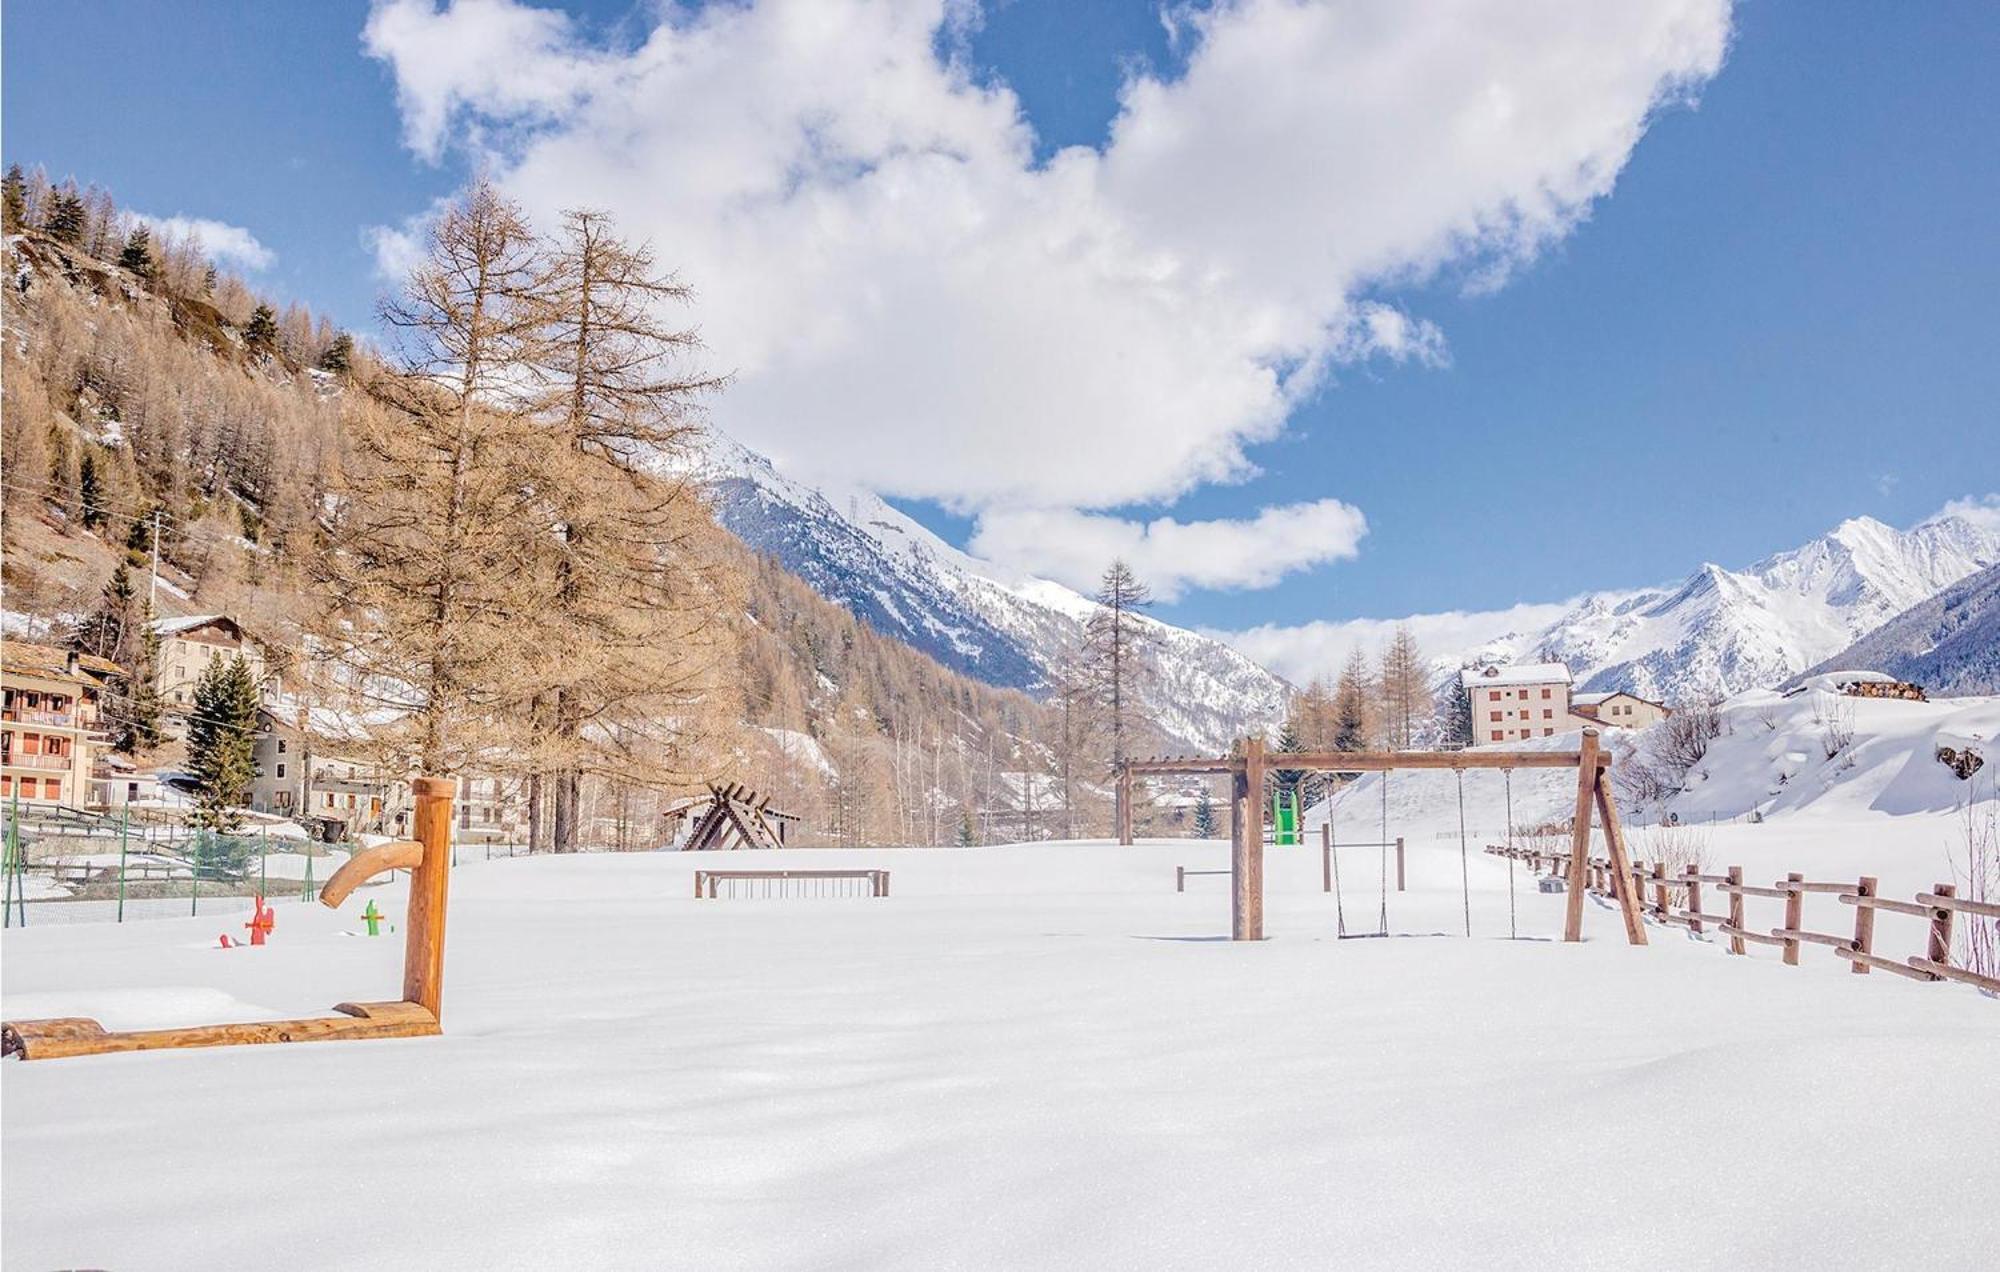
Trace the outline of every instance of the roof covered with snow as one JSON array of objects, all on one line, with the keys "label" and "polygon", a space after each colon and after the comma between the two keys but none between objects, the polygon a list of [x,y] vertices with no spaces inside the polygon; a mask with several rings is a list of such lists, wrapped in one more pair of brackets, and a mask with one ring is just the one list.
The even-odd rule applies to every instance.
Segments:
[{"label": "roof covered with snow", "polygon": [[156,620],[152,627],[159,635],[173,635],[193,630],[212,624],[221,624],[236,630],[240,637],[242,629],[234,620],[225,615],[215,614],[208,614]]},{"label": "roof covered with snow", "polygon": [[1572,679],[1568,666],[1559,662],[1507,666],[1501,665],[1467,669],[1460,674],[1463,687],[1533,685],[1557,683],[1570,684]]}]

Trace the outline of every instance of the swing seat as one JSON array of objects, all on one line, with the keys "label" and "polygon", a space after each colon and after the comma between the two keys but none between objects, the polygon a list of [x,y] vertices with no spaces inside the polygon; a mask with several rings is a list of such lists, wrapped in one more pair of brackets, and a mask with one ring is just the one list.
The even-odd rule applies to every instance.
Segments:
[{"label": "swing seat", "polygon": [[1546,876],[1537,880],[1537,891],[1544,894],[1558,894],[1567,892],[1567,882],[1562,876]]}]

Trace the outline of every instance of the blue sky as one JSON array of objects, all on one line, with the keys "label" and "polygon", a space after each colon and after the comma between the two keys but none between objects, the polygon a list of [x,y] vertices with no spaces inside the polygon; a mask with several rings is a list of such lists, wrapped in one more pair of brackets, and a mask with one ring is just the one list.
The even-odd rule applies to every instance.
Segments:
[{"label": "blue sky", "polygon": [[[1370,294],[1439,328],[1449,357],[1441,366],[1377,358],[1342,364],[1278,437],[1247,449],[1262,475],[1111,509],[1136,518],[1241,519],[1269,507],[1334,497],[1361,508],[1370,528],[1355,557],[1293,571],[1271,588],[1187,588],[1162,616],[1220,628],[1505,605],[1676,577],[1703,559],[1739,566],[1860,513],[1907,525],[1956,497],[2000,490],[2000,241],[1992,219],[2000,200],[2000,8],[1972,2],[1895,6],[1755,0],[1736,9],[1726,65],[1701,88],[1698,108],[1662,112],[1586,220],[1494,291],[1468,290],[1463,270]],[[257,284],[365,329],[381,286],[370,228],[401,223],[462,180],[475,157],[461,146],[432,164],[406,147],[396,68],[363,52],[367,5],[9,1],[5,17],[5,157],[110,186],[123,204],[157,214],[213,217],[249,228],[278,258]],[[1155,5],[1018,0],[992,8],[966,47],[980,79],[1009,85],[1035,131],[1038,163],[1065,146],[1104,146],[1125,73],[1136,64],[1172,81],[1186,46],[1170,41]],[[575,3],[573,41],[629,48],[651,25],[643,9]],[[910,498],[903,505],[961,543],[974,530],[979,507]]]}]

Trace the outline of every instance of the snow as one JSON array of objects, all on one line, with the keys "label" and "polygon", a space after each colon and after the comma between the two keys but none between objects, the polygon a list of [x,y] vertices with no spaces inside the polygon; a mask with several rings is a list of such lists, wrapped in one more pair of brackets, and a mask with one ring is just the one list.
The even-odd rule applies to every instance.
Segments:
[{"label": "snow", "polygon": [[1568,667],[1559,661],[1542,663],[1467,669],[1460,674],[1461,685],[1469,689],[1558,683],[1567,684],[1572,679]]},{"label": "snow", "polygon": [[[1648,949],[1622,945],[1615,914],[1592,905],[1583,946],[1555,943],[1564,898],[1517,889],[1518,942],[1507,935],[1509,868],[1477,852],[1467,861],[1474,939],[1464,939],[1456,844],[1412,840],[1410,893],[1387,893],[1391,930],[1413,939],[1336,942],[1315,849],[1269,850],[1268,942],[1228,943],[1227,879],[1198,876],[1176,895],[1173,867],[1220,869],[1228,848],[1217,841],[1016,845],[983,849],[600,855],[471,862],[454,872],[444,1037],[141,1054],[31,1063],[7,1069],[5,1250],[17,1266],[203,1267],[226,1245],[269,1267],[344,1268],[420,1260],[425,1268],[1202,1267],[1901,1266],[1921,1231],[1925,1267],[1983,1267],[2000,1237],[1996,1005],[1967,989],[1847,975],[1826,956],[1792,969],[1657,930]],[[217,950],[215,918],[6,932],[3,1005],[7,1016],[82,1012],[122,1028],[311,1013],[397,985],[401,940],[356,937],[359,898],[342,911],[283,906],[271,946]],[[895,891],[887,900],[692,901],[692,869],[772,866],[889,868]],[[1343,899],[1372,918],[1379,893],[1357,852]],[[365,1222],[327,1198],[353,1196],[365,1180]],[[396,884],[373,892],[390,915],[401,913]]]}]

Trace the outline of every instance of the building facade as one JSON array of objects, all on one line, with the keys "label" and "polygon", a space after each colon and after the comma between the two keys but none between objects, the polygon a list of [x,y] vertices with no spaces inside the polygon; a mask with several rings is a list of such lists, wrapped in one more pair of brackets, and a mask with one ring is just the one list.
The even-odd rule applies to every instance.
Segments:
[{"label": "building facade", "polygon": [[156,621],[153,628],[160,641],[158,693],[168,715],[183,720],[193,701],[196,683],[210,664],[218,659],[226,661],[241,656],[249,666],[254,680],[262,687],[268,678],[263,652],[234,619],[221,615],[202,615]]},{"label": "building facade", "polygon": [[104,694],[124,673],[114,662],[49,646],[0,640],[0,800],[81,807],[91,800],[94,763],[109,745],[100,711]]},{"label": "building facade", "polygon": [[1576,726],[1571,720],[1571,675],[1562,662],[1513,666],[1496,665],[1462,671],[1460,684],[1469,697],[1474,745],[1506,743],[1550,736]]},{"label": "building facade", "polygon": [[1671,709],[1663,704],[1642,698],[1625,690],[1609,693],[1576,694],[1572,698],[1572,708],[1575,718],[1570,726],[1599,725],[1612,727],[1643,728],[1671,716]]}]

